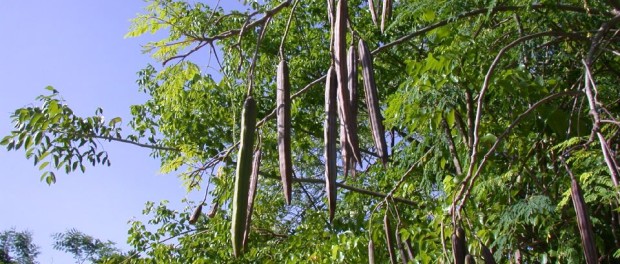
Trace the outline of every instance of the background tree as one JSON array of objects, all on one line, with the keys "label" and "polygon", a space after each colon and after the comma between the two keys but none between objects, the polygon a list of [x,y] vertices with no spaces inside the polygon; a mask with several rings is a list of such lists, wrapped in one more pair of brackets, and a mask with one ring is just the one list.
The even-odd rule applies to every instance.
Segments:
[{"label": "background tree", "polygon": [[8,263],[31,264],[38,263],[35,258],[40,254],[38,245],[33,244],[32,233],[26,230],[22,231],[16,231],[14,228],[0,232],[0,263]]},{"label": "background tree", "polygon": [[101,240],[85,234],[75,229],[70,229],[62,233],[56,233],[51,236],[54,238],[53,248],[65,252],[72,254],[77,263],[83,263],[88,260],[92,263],[99,263],[103,260],[121,254],[120,250],[114,247],[115,243],[111,241],[101,241]]},{"label": "background tree", "polygon": [[[617,1],[588,2],[492,1],[346,1],[348,19],[334,28],[330,22],[341,21],[332,11],[345,1],[245,1],[248,11],[226,11],[214,4],[166,0],[151,0],[143,15],[138,16],[127,36],[136,37],[148,32],[165,32],[165,37],[144,46],[163,66],[147,66],[137,74],[139,89],[151,97],[146,103],[132,106],[131,134],[124,135],[118,117],[105,122],[99,108],[92,117],[77,117],[53,87],[50,94],[38,97],[43,106],[20,108],[13,115],[15,130],[0,142],[10,150],[23,148],[43,172],[42,179],[54,183],[57,169],[85,171],[85,164],[109,164],[107,153],[98,149],[99,140],[123,142],[153,149],[152,156],[161,160],[164,173],[183,169],[179,176],[190,190],[203,188],[210,201],[209,218],[201,217],[189,224],[191,207],[179,212],[162,204],[147,203],[144,213],[153,217],[146,223],[132,221],[128,241],[138,253],[132,261],[176,263],[227,262],[306,263],[363,262],[368,260],[368,242],[373,241],[375,261],[448,262],[462,263],[468,258],[487,261],[544,262],[616,262],[618,257],[618,166],[619,64],[617,31],[620,18]],[[380,107],[389,145],[389,160],[385,167],[373,141],[369,106],[362,101],[369,95],[358,92],[358,134],[362,157],[352,176],[343,174],[343,156],[338,156],[337,205],[333,222],[328,215],[323,176],[326,161],[323,156],[324,82],[328,68],[338,59],[332,39],[356,47],[361,39],[371,48]],[[247,95],[252,95],[258,104],[257,145],[261,150],[260,175],[246,254],[233,259],[230,243],[231,201],[239,136],[241,107]],[[294,181],[291,206],[285,204],[280,184],[275,117],[276,67],[281,59],[287,60],[290,71]],[[194,59],[198,56],[210,58],[206,64]],[[202,206],[207,200],[195,202],[194,207]],[[344,38],[331,33],[344,31]],[[214,67],[219,76],[208,73]]]}]

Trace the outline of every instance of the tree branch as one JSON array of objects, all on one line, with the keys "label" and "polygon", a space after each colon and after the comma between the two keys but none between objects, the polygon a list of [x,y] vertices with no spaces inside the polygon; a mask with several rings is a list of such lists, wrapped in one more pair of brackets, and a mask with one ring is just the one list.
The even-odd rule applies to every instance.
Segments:
[{"label": "tree branch", "polygon": [[[336,182],[337,187],[345,189],[358,193],[376,197],[381,198],[385,198],[389,196],[383,193],[377,192],[372,191],[348,185],[342,183]],[[325,184],[325,181],[323,179],[301,178],[293,178],[293,182],[304,183],[321,184]],[[405,204],[413,206],[420,206],[419,204],[413,201],[406,199],[397,197],[393,197],[394,201]],[[260,174],[268,178],[279,180],[279,177],[275,176],[262,172]]]},{"label": "tree branch", "polygon": [[[565,91],[553,94],[552,94],[540,100],[534,104],[516,118],[506,130],[498,137],[493,145],[487,152],[484,156],[479,165],[475,173],[470,177],[466,177],[463,181],[462,186],[458,194],[453,201],[452,210],[461,210],[467,200],[475,181],[480,174],[484,166],[488,160],[490,156],[494,153],[497,148],[502,141],[523,118],[543,104],[549,101],[559,97],[570,95],[577,95],[582,92],[576,91]],[[462,200],[457,207],[456,202]]]},{"label": "tree branch", "polygon": [[112,137],[108,136],[101,136],[93,134],[89,135],[88,136],[88,137],[107,140],[110,141],[116,141],[130,144],[145,148],[168,151],[179,151],[179,149],[159,146],[146,144],[133,141],[125,139]]},{"label": "tree branch", "polygon": [[593,126],[592,130],[597,136],[599,140],[601,146],[601,150],[604,157],[605,162],[610,172],[611,178],[613,183],[616,188],[618,187],[619,183],[620,174],[618,170],[618,165],[609,147],[609,145],[603,134],[600,131],[600,126],[601,120],[598,111],[598,106],[600,105],[597,100],[596,95],[593,93],[592,88],[596,88],[595,83],[591,74],[588,63],[587,64],[588,59],[583,61],[585,72],[585,91],[590,109],[589,111],[593,118]]}]

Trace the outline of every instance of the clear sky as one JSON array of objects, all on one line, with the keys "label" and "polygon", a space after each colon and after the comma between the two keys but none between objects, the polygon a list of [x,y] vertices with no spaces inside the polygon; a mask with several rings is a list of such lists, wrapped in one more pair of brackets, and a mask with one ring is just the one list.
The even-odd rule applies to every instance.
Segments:
[{"label": "clear sky", "polygon": [[[92,115],[97,107],[102,107],[107,120],[116,116],[122,117],[125,124],[129,119],[129,106],[146,101],[145,95],[137,91],[136,72],[152,62],[148,55],[142,54],[140,44],[145,44],[148,38],[124,39],[130,24],[129,20],[142,11],[146,3],[139,0],[84,1],[80,0],[39,1],[23,0],[0,0],[0,122],[0,137],[7,135],[12,128],[9,116],[14,109],[35,103],[35,97],[48,92],[43,88],[52,84],[77,114],[85,116]],[[175,176],[158,174],[159,162],[149,157],[150,150],[118,143],[103,143],[112,161],[112,167],[87,167],[86,173],[57,174],[57,183],[50,186],[40,180],[41,171],[33,166],[33,161],[26,159],[23,151],[7,152],[5,148],[0,149],[0,230],[14,228],[33,232],[35,241],[41,248],[40,263],[73,263],[71,256],[52,249],[51,234],[73,228],[100,239],[114,241],[122,250],[127,250],[127,221],[135,217],[141,218],[141,212],[146,201],[170,200],[172,207],[181,211],[185,205],[179,202],[186,196],[195,201],[202,197],[202,193],[187,194]]]}]

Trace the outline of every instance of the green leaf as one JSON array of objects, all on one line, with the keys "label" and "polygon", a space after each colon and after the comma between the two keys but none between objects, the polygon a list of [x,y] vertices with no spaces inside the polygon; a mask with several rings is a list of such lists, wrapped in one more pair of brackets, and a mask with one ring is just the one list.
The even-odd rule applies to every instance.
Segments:
[{"label": "green leaf", "polygon": [[47,162],[43,162],[39,167],[39,170],[43,170],[44,169],[48,166],[50,162],[49,161],[45,161]]},{"label": "green leaf", "polygon": [[47,184],[50,185],[56,183],[56,177],[54,173],[53,172],[49,172],[48,176],[45,179]]}]

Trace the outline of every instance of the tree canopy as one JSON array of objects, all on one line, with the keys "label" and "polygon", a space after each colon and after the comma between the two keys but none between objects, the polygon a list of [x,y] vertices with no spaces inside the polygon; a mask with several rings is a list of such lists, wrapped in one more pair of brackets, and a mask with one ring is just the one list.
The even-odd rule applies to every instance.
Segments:
[{"label": "tree canopy", "polygon": [[[110,157],[98,145],[108,140],[152,149],[152,157],[160,160],[163,173],[176,171],[189,190],[205,190],[205,199],[181,211],[168,208],[167,203],[148,202],[143,213],[151,217],[148,223],[132,221],[128,241],[137,253],[125,259],[133,263],[222,263],[226,262],[295,263],[351,263],[396,261],[419,263],[484,261],[488,263],[513,261],[517,263],[550,262],[573,263],[617,262],[620,257],[618,206],[618,149],[620,145],[620,47],[618,39],[619,1],[370,1],[343,0],[311,1],[242,1],[247,10],[223,10],[217,2],[149,0],[145,12],[134,19],[128,38],[156,32],[165,36],[145,45],[145,50],[162,65],[148,65],[138,73],[138,89],[150,97],[144,104],[130,106],[133,117],[124,128],[119,117],[104,121],[101,108],[91,117],[76,116],[54,87],[38,98],[42,105],[17,109],[12,116],[15,129],[0,142],[10,150],[23,150],[43,172],[41,179],[52,185],[57,179],[56,171],[85,171],[88,165],[110,165]],[[238,163],[252,164],[257,180],[256,194],[250,194],[249,233],[241,254],[233,254],[231,227],[240,198],[234,194]],[[291,177],[280,174],[283,136],[279,117],[281,103],[289,110]],[[250,126],[252,140],[239,141],[249,126],[241,124],[244,103],[251,96],[256,103],[256,126]],[[283,76],[277,73],[282,60],[286,62],[290,98],[277,99]],[[285,198],[282,181],[292,180],[290,205]],[[257,163],[235,153],[247,148]],[[359,81],[357,93],[346,85]],[[329,94],[335,82],[339,93]],[[351,63],[344,62],[348,54],[353,54]],[[348,75],[347,67],[359,72]]]}]

